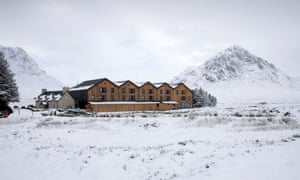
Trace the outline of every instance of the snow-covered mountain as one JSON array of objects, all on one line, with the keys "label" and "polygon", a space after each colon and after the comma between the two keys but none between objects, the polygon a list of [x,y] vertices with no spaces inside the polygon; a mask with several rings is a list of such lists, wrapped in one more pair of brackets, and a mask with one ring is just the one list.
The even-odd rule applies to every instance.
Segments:
[{"label": "snow-covered mountain", "polygon": [[42,88],[55,89],[60,89],[64,85],[56,79],[47,74],[44,70],[40,69],[38,65],[22,48],[16,47],[5,47],[0,45],[0,50],[4,55],[9,64],[11,70],[15,75],[16,82],[19,89],[20,97],[21,104],[26,104],[35,102],[33,98],[37,96],[40,92]]},{"label": "snow-covered mountain", "polygon": [[200,66],[190,67],[170,81],[173,83],[184,82],[191,88],[202,88],[206,89],[217,97],[222,102],[230,101],[269,100],[274,100],[277,98],[285,98],[289,95],[291,100],[295,96],[299,97],[297,90],[297,83],[291,78],[272,64],[265,60],[252,54],[248,51],[240,46],[234,45],[217,54],[216,56],[210,59]]}]

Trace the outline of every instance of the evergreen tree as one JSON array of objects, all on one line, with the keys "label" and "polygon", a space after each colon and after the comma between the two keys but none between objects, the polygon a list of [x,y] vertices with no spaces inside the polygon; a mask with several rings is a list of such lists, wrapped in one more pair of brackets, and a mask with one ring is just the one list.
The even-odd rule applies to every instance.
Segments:
[{"label": "evergreen tree", "polygon": [[204,107],[208,106],[211,107],[216,106],[217,102],[217,98],[213,96],[201,88],[199,89],[197,89],[193,90],[193,97],[194,107]]},{"label": "evergreen tree", "polygon": [[6,60],[3,54],[3,53],[0,52],[0,101],[1,99],[2,103],[7,102],[5,103],[12,102],[18,102],[19,100],[19,96],[18,89],[16,83],[16,82],[14,79],[14,74],[10,71],[8,62]]}]

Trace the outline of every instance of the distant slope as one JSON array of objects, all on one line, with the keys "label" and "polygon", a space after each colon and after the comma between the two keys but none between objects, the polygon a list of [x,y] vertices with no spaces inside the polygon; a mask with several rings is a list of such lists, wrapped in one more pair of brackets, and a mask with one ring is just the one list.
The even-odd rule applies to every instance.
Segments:
[{"label": "distant slope", "polygon": [[60,89],[64,85],[54,78],[49,75],[44,71],[40,69],[36,62],[21,48],[16,47],[5,47],[0,45],[0,50],[5,56],[10,66],[11,71],[15,74],[15,78],[19,89],[20,97],[21,104],[31,104],[35,101],[33,98],[37,96],[40,92],[42,88],[55,89]]},{"label": "distant slope", "polygon": [[300,99],[298,91],[297,92],[298,83],[269,62],[252,54],[241,46],[235,45],[230,47],[219,53],[214,57],[205,62],[203,65],[190,67],[170,81],[173,83],[184,82],[191,88],[197,88],[201,87],[207,90],[218,98],[219,101],[224,102],[231,102],[268,101],[289,100]]}]

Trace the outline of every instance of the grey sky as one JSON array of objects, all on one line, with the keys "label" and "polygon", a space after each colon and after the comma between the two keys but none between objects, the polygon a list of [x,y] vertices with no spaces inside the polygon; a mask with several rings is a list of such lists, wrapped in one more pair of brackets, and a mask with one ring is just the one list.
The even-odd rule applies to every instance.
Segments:
[{"label": "grey sky", "polygon": [[5,1],[0,0],[0,44],[6,46],[16,46],[21,47],[29,53],[36,60],[38,64],[50,74],[66,84],[72,85],[83,80],[103,77],[107,77],[113,80],[120,80],[129,79],[141,81],[168,81],[187,67],[193,65],[199,65],[218,52],[233,44],[239,44],[254,54],[259,56],[274,64],[289,75],[300,75],[300,34],[300,1],[296,0],[226,0],[159,0],[106,1],[86,0],[61,1],[57,0],[9,0]]}]

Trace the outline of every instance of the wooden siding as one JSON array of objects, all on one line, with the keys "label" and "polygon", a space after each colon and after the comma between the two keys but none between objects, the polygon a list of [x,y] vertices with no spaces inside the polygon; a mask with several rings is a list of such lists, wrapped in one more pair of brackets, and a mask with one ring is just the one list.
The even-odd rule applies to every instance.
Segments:
[{"label": "wooden siding", "polygon": [[143,102],[144,101],[158,101],[157,96],[157,89],[154,85],[149,82],[148,82],[144,84],[139,88],[139,96],[138,100]]},{"label": "wooden siding", "polygon": [[156,102],[158,103],[136,103],[128,104],[130,103],[122,104],[89,104],[88,103],[87,108],[92,110],[94,112],[112,112],[131,111],[162,111],[169,110],[178,109],[178,104],[168,103],[162,103]]},{"label": "wooden siding", "polygon": [[162,102],[163,101],[173,101],[172,97],[173,93],[173,88],[169,85],[166,83],[162,84],[157,90],[158,94],[157,92],[157,100]]},{"label": "wooden siding", "polygon": [[118,101],[119,99],[119,94],[118,90],[119,90],[118,86],[117,86],[110,81],[105,79],[88,90],[88,101],[98,101],[102,102],[109,101]]},{"label": "wooden siding", "polygon": [[[131,81],[125,81],[119,87],[108,79],[104,79],[89,89],[87,93],[88,95],[88,101],[89,103],[87,107],[93,111],[98,112],[102,112],[109,111],[107,112],[118,111],[130,111],[163,110],[168,110],[182,108],[187,108],[192,107],[192,91],[187,87],[183,84],[178,84],[175,88],[171,87],[168,83],[163,83],[159,88],[155,87],[152,83],[148,82],[139,87]],[[97,102],[128,102],[123,104],[118,103],[112,104],[114,103],[94,103]],[[141,102],[156,102],[154,103],[144,103]],[[136,102],[134,103],[127,103],[129,102]]]},{"label": "wooden siding", "polygon": [[180,104],[181,105],[179,106],[183,108],[192,107],[192,103],[193,99],[192,91],[183,84],[179,84],[176,88],[174,88],[173,92],[172,99]]},{"label": "wooden siding", "polygon": [[127,81],[119,87],[119,99],[117,100],[122,101],[138,101],[139,97],[139,89],[134,83],[130,81]]}]

